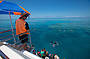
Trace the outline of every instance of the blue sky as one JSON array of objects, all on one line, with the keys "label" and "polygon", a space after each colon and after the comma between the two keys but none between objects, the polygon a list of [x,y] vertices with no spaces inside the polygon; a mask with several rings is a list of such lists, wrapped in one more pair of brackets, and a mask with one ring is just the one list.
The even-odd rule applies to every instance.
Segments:
[{"label": "blue sky", "polygon": [[29,11],[31,11],[31,13],[32,15],[30,16],[35,17],[75,17],[73,16],[78,17],[79,16],[83,17],[86,16],[84,17],[89,16],[90,16],[90,10],[89,12],[90,8],[90,0],[6,0],[8,1],[19,4]]}]

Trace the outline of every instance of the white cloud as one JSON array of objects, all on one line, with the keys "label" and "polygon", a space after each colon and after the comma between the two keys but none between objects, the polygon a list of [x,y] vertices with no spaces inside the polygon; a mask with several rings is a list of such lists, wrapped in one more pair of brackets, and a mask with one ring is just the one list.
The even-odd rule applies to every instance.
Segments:
[{"label": "white cloud", "polygon": [[63,16],[66,17],[87,17],[85,16]]}]

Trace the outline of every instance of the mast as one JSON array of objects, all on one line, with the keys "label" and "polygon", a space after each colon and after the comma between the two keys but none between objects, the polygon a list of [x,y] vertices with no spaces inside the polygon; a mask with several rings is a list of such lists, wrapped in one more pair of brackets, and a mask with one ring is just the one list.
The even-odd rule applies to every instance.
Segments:
[{"label": "mast", "polygon": [[11,18],[10,11],[9,13],[10,20],[12,31],[13,36],[14,40],[14,43],[16,43],[15,34],[14,36],[14,31]]}]

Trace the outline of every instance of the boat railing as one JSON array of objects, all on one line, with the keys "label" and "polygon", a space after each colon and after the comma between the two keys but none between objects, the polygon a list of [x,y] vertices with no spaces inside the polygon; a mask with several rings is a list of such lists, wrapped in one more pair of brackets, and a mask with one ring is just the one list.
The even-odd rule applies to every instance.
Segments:
[{"label": "boat railing", "polygon": [[[16,35],[14,36],[16,40],[17,41],[12,44],[13,45],[17,45],[21,44],[21,40],[20,40],[19,41],[19,36],[22,35],[26,34],[24,33],[29,33],[28,39],[29,37],[28,43],[30,43],[29,46],[33,46],[31,44],[31,37],[29,31],[30,33],[29,29],[28,31],[19,35]],[[14,34],[10,34],[2,37],[0,37],[0,41],[3,42],[7,42],[11,40],[15,41],[12,39],[14,39],[13,36],[10,36]],[[11,32],[11,30],[5,30],[7,31],[0,32],[0,34],[3,34],[4,32],[4,34],[8,32]],[[26,37],[22,39],[23,40],[26,38],[28,37]],[[10,37],[7,39],[5,38]],[[15,29],[14,28],[14,30],[15,30]]]},{"label": "boat railing", "polygon": [[[11,30],[8,30],[0,32],[1,35],[0,40],[1,42],[5,42],[10,40],[14,38],[10,35],[14,35],[12,34],[8,34],[8,35],[5,33],[10,32],[11,32]],[[7,37],[8,39],[6,39]],[[4,34],[6,35],[3,35]],[[8,37],[9,37],[10,38],[8,38]]]}]

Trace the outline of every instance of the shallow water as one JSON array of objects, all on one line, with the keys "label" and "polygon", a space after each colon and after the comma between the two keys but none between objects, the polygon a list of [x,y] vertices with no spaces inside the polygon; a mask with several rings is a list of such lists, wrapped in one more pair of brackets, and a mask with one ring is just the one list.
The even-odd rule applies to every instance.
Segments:
[{"label": "shallow water", "polygon": [[[29,23],[31,32],[30,31],[31,35],[32,44],[35,46],[36,50],[40,50],[39,51],[44,48],[46,48],[47,51],[51,54],[55,54],[59,55],[61,59],[63,59],[65,56],[65,59],[88,59],[90,58],[89,54],[90,56],[90,18],[34,18],[26,21]],[[11,29],[11,27],[9,21],[10,20],[0,20],[0,32],[6,30]],[[58,46],[52,47],[53,46],[49,43],[52,41],[56,41],[60,44]],[[10,34],[11,34],[11,32],[7,32],[9,33],[0,34],[0,38],[5,35]],[[15,29],[15,20],[11,21],[13,22],[13,26]],[[8,42],[13,43],[12,41],[14,40],[12,40]],[[8,37],[4,39],[10,38]]]}]

